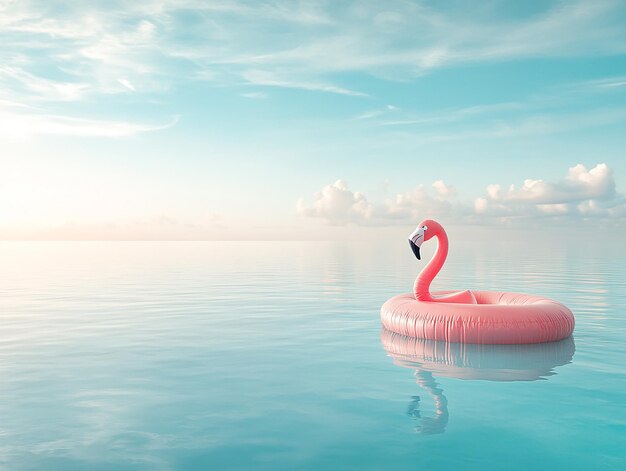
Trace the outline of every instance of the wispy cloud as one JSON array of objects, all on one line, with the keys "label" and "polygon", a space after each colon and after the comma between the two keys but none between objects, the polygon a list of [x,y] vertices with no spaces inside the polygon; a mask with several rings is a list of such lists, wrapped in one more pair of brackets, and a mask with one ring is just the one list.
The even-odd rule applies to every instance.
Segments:
[{"label": "wispy cloud", "polygon": [[[626,108],[620,107],[568,110],[568,112],[537,112],[508,115],[487,114],[485,119],[478,121],[464,117],[462,113],[438,114],[415,119],[388,121],[381,121],[381,125],[402,129],[393,133],[393,137],[399,141],[416,144],[463,141],[468,140],[504,139],[518,137],[549,135],[605,126],[626,121]],[[465,124],[454,128],[450,128],[444,125],[454,123]]]},{"label": "wispy cloud", "polygon": [[[417,2],[392,1],[343,4],[320,2],[220,2],[152,0],[138,3],[127,2],[113,7],[107,4],[79,3],[59,9],[56,1],[42,3],[26,0],[2,4],[0,18],[3,62],[24,84],[50,90],[63,100],[81,93],[121,93],[129,90],[154,91],[205,70],[218,82],[227,77],[230,84],[250,82],[265,86],[294,88],[362,97],[366,91],[356,91],[337,83],[337,73],[359,72],[395,80],[413,78],[433,69],[464,63],[503,61],[517,58],[619,54],[626,52],[621,16],[625,5],[609,0],[544,3],[540,11],[513,19],[500,16],[495,8],[438,10]],[[55,69],[66,78],[46,76],[37,64],[43,55],[49,69]]]},{"label": "wispy cloud", "polygon": [[156,124],[135,123],[123,121],[117,121],[97,120],[39,113],[8,112],[0,110],[0,136],[12,139],[22,139],[41,134],[47,134],[88,137],[105,137],[114,138],[127,137],[135,134],[162,130],[172,127],[178,122],[179,117],[174,117],[169,121],[163,124]]},{"label": "wispy cloud", "polygon": [[0,83],[7,88],[19,93],[13,94],[18,97],[26,95],[30,100],[69,101],[78,100],[89,87],[86,83],[55,81],[31,74],[20,68],[12,67],[0,67]]},{"label": "wispy cloud", "polygon": [[312,91],[318,91],[343,95],[356,96],[367,96],[367,94],[330,84],[318,82],[302,80],[286,79],[271,72],[256,70],[243,72],[243,77],[246,82],[251,84],[263,86],[298,89]]},{"label": "wispy cloud", "polygon": [[618,77],[610,77],[602,79],[585,82],[583,85],[587,87],[592,87],[592,88],[609,90],[624,87],[626,87],[626,76],[622,76]]},{"label": "wispy cloud", "polygon": [[479,116],[487,116],[492,117],[515,111],[529,110],[529,104],[524,104],[516,102],[505,102],[503,103],[496,103],[459,108],[445,109],[438,112],[433,112],[426,114],[420,114],[410,111],[404,111],[394,106],[390,105],[375,111],[371,111],[357,117],[371,118],[380,117],[376,124],[383,126],[414,126],[444,124],[472,120]]},{"label": "wispy cloud", "polygon": [[264,92],[249,92],[245,93],[242,93],[241,96],[252,99],[264,99],[268,97],[268,94]]},{"label": "wispy cloud", "polygon": [[[346,80],[350,76],[371,76],[392,81],[411,80],[436,69],[463,64],[514,60],[521,58],[615,55],[626,53],[626,44],[621,19],[626,9],[622,3],[609,0],[545,3],[533,13],[512,18],[502,16],[496,8],[439,9],[417,2],[394,1],[341,4],[330,2],[206,2],[199,0],[148,0],[144,2],[123,2],[115,6],[81,1],[68,5],[54,0],[44,3],[26,0],[0,4],[0,88],[0,101],[41,107],[48,118],[32,117],[37,129],[56,132],[83,131],[88,135],[123,135],[145,127],[124,122],[104,126],[99,134],[91,124],[93,105],[111,95],[137,97],[159,93],[200,80],[210,85],[241,88],[237,92],[246,98],[262,98],[266,87],[298,90],[360,98],[374,95],[364,81]],[[461,121],[473,116],[503,112],[514,102],[458,110],[442,115],[421,116],[388,107],[364,111],[356,120],[378,119],[377,123],[394,127]],[[451,140],[485,134],[494,136],[533,131],[534,123],[498,123],[491,129],[472,129],[461,132],[430,134],[429,140]],[[60,104],[91,102],[81,115],[66,115]],[[597,88],[618,89],[626,82],[620,77],[595,84]],[[251,85],[262,90],[253,92],[241,91]],[[83,118],[83,126],[66,124]]]}]

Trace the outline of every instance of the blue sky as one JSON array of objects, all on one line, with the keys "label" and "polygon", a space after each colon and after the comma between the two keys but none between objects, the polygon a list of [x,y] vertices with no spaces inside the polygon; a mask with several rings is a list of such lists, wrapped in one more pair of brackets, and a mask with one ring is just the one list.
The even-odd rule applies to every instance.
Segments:
[{"label": "blue sky", "polygon": [[621,228],[626,218],[626,32],[626,3],[617,1],[569,2],[339,2],[291,1],[217,2],[148,0],[141,2],[5,2],[0,5],[0,235],[4,239],[155,239],[338,238],[413,225],[426,216],[452,224],[512,226],[540,221],[545,225],[589,223]]}]

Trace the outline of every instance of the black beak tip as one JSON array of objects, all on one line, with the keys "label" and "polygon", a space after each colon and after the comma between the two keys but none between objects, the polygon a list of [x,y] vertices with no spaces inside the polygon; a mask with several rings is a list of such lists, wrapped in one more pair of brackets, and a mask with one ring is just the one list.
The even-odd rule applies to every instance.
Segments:
[{"label": "black beak tip", "polygon": [[414,254],[418,260],[421,260],[420,253],[420,247],[419,247],[411,240],[409,240],[409,243]]}]

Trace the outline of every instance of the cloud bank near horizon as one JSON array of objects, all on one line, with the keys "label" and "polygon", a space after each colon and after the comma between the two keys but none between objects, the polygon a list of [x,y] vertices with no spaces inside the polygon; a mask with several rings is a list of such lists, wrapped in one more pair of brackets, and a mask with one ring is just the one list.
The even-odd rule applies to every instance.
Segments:
[{"label": "cloud bank near horizon", "polygon": [[582,163],[570,168],[564,178],[556,181],[547,181],[540,179],[525,179],[521,185],[510,184],[506,189],[499,183],[487,185],[484,194],[471,200],[461,199],[455,187],[440,180],[435,181],[430,187],[420,184],[410,191],[399,193],[381,203],[373,203],[362,192],[352,191],[343,179],[324,187],[314,195],[313,202],[307,204],[303,198],[298,199],[296,210],[299,216],[320,219],[331,225],[383,225],[403,224],[410,220],[434,217],[467,223],[499,223],[508,224],[535,219],[561,221],[568,220],[572,221],[603,218],[622,225],[626,220],[626,197],[617,191],[613,171],[603,162],[588,170]]}]

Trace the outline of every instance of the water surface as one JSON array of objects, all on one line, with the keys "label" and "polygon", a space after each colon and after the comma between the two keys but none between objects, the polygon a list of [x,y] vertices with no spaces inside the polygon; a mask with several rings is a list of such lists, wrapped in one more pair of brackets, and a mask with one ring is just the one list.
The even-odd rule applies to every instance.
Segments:
[{"label": "water surface", "polygon": [[10,470],[51,469],[214,469],[218,470],[395,469],[626,469],[626,289],[625,250],[617,243],[580,249],[579,243],[554,243],[529,251],[527,245],[499,240],[488,243],[453,245],[448,262],[433,289],[464,288],[518,291],[548,296],[569,305],[577,319],[574,337],[558,344],[529,348],[485,348],[435,344],[385,343],[378,316],[380,305],[392,295],[410,290],[420,265],[405,244],[305,242],[134,242],[0,243],[0,467]]}]

